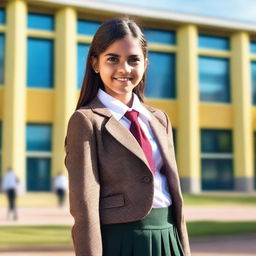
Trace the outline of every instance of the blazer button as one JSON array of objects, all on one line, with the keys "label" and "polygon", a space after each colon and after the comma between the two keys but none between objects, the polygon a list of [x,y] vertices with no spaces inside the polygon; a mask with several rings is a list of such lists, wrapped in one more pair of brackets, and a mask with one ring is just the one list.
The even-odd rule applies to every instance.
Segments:
[{"label": "blazer button", "polygon": [[146,183],[150,183],[151,182],[151,178],[147,176],[146,175],[143,179],[143,182]]}]

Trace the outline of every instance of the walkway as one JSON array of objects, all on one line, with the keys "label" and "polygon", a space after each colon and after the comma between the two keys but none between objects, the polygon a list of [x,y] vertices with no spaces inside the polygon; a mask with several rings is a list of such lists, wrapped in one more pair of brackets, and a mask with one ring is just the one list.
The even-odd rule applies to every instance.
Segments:
[{"label": "walkway", "polygon": [[[18,212],[20,218],[16,221],[6,221],[6,208],[0,208],[0,226],[7,225],[49,225],[53,224],[58,225],[73,225],[73,219],[69,213],[69,209],[67,205],[66,207],[62,208],[52,207],[26,207],[20,208]],[[244,206],[240,207],[234,206],[218,206],[220,207],[212,206],[190,206],[185,208],[185,216],[188,221],[206,220],[227,221],[256,221],[256,207],[252,206]]]}]

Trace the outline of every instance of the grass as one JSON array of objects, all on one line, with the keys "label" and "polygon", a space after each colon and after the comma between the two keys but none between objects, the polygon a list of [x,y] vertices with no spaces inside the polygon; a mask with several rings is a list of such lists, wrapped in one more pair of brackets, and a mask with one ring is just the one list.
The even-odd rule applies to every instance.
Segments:
[{"label": "grass", "polygon": [[0,230],[0,249],[11,247],[30,246],[51,246],[70,245],[72,244],[70,230],[70,226],[2,226]]},{"label": "grass", "polygon": [[[23,247],[48,246],[70,246],[70,248],[72,244],[71,237],[70,226],[2,226],[0,230],[0,249],[8,248]],[[253,233],[256,234],[256,221],[244,222],[227,222],[205,221],[197,221],[193,222],[189,222],[188,225],[189,237],[196,237],[209,236],[226,235],[249,234]]]},{"label": "grass", "polygon": [[188,228],[189,236],[192,237],[212,236],[225,235],[233,235],[248,234],[252,234],[250,233],[256,234],[256,221],[243,221],[231,222],[211,221],[191,221],[193,222],[188,222]]},{"label": "grass", "polygon": [[217,194],[215,193],[208,193],[206,194],[193,195],[189,194],[184,194],[184,199],[185,205],[190,206],[194,206],[199,205],[197,206],[212,205],[224,206],[229,205],[238,205],[242,206],[247,205],[252,206],[256,206],[256,194],[241,194],[233,193],[234,194],[228,193]]}]

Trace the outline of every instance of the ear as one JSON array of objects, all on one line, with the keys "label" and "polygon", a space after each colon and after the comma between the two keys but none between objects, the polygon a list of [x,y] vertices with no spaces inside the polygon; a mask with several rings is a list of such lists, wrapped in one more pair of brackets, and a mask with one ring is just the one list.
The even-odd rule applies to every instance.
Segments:
[{"label": "ear", "polygon": [[145,72],[149,63],[148,58],[145,58],[144,65],[144,72]]},{"label": "ear", "polygon": [[95,73],[99,73],[99,70],[98,65],[99,67],[98,62],[98,58],[93,56],[91,58],[91,63],[93,68],[95,72]]}]

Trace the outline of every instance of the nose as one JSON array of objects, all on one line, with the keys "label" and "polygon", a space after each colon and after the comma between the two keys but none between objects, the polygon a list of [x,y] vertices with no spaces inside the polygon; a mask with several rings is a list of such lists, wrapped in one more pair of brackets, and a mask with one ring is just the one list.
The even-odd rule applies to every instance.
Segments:
[{"label": "nose", "polygon": [[130,73],[131,71],[131,67],[127,61],[123,61],[125,62],[120,62],[118,68],[118,72],[121,73]]}]

